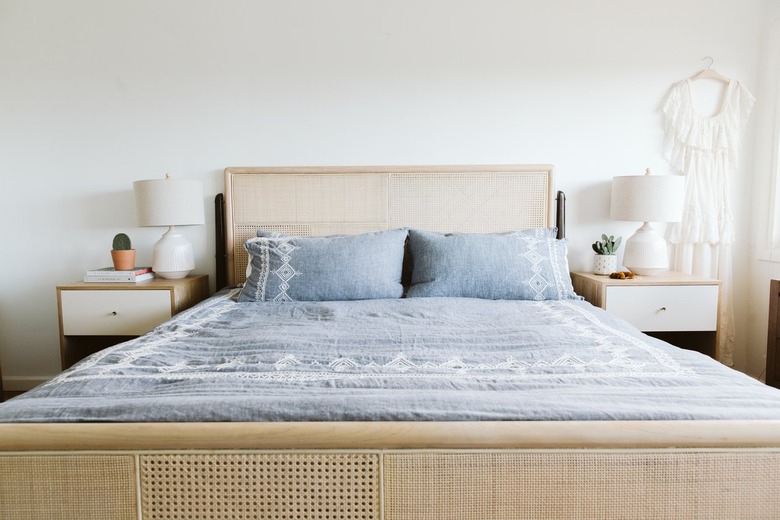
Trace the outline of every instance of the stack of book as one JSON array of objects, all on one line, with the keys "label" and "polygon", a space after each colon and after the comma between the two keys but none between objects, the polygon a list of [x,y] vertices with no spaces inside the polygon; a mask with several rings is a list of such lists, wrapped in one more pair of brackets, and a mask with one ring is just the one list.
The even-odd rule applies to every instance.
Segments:
[{"label": "stack of book", "polygon": [[91,270],[87,270],[84,277],[84,282],[138,282],[154,278],[155,274],[150,267],[135,267],[131,270],[116,270],[112,267],[107,267]]}]

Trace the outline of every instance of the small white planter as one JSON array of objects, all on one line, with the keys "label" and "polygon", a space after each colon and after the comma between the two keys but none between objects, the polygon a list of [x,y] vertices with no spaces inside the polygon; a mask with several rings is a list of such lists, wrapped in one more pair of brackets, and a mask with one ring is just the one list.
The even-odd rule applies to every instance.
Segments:
[{"label": "small white planter", "polygon": [[617,270],[617,255],[594,255],[594,273],[600,275],[609,275]]}]

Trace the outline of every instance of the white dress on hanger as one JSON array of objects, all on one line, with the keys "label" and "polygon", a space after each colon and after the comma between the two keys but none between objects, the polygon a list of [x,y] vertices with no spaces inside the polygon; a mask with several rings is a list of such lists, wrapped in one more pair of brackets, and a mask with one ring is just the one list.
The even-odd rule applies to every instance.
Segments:
[{"label": "white dress on hanger", "polygon": [[664,152],[672,168],[686,175],[686,190],[683,220],[671,226],[670,241],[675,244],[688,243],[731,244],[734,239],[734,226],[729,201],[728,172],[737,166],[741,132],[750,114],[755,99],[748,89],[733,79],[728,82],[719,112],[712,116],[707,117],[697,114],[693,105],[692,80],[687,79],[674,84],[663,105],[665,140]]},{"label": "white dress on hanger", "polygon": [[669,227],[669,239],[674,245],[674,270],[721,280],[719,303],[719,326],[717,358],[726,365],[732,366],[735,342],[731,245],[735,238],[734,224],[729,202],[728,172],[737,167],[741,134],[756,98],[736,80],[728,80],[719,111],[713,116],[700,116],[694,109],[692,93],[692,80],[686,79],[673,85],[663,104],[663,121],[665,134],[664,153],[671,166],[685,175],[685,199],[682,221]]}]

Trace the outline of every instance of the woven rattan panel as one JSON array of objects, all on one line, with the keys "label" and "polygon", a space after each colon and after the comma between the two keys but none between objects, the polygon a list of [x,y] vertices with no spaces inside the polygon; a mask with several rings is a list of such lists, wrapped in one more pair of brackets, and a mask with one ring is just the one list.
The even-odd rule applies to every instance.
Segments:
[{"label": "woven rattan panel", "polygon": [[134,457],[130,455],[28,455],[20,456],[0,456],[0,519],[32,519],[93,520],[138,519],[136,503],[137,495]]},{"label": "woven rattan panel", "polygon": [[717,451],[675,452],[612,451],[608,452],[558,451],[552,452],[500,453],[427,453],[386,455],[384,460],[385,476],[385,516],[386,520],[503,519],[698,519],[719,520],[780,518],[780,493],[769,484],[780,477],[780,452],[721,452]]},{"label": "woven rattan panel", "polygon": [[263,453],[257,454],[229,453],[225,454],[189,454],[185,455],[165,454],[145,455],[141,457],[141,486],[143,518],[149,520],[208,519],[212,520],[245,518],[270,520],[315,519],[367,520],[380,518],[380,496],[379,455],[369,453]]},{"label": "woven rattan panel", "polygon": [[287,174],[239,175],[233,176],[232,197],[233,218],[235,223],[257,222],[296,223],[359,222],[387,222],[387,207],[380,202],[387,200],[387,174],[320,174],[314,173],[296,174]]},{"label": "woven rattan panel", "polygon": [[550,178],[540,172],[516,173],[453,173],[397,174],[390,177],[390,228],[406,227],[443,232],[497,232],[540,227],[547,227],[550,201],[548,199]]}]

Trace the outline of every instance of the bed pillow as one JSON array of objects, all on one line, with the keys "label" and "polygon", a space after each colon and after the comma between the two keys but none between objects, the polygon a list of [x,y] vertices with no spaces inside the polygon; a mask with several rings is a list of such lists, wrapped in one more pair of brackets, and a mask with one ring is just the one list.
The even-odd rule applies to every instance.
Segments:
[{"label": "bed pillow", "polygon": [[[401,281],[405,291],[410,287],[411,283],[412,270],[411,259],[408,249],[408,236],[405,243],[404,259],[402,269]],[[256,231],[256,237],[270,237],[274,238],[290,236],[290,235],[283,233],[269,231],[259,227]],[[340,236],[345,236],[343,235],[329,235],[329,237]]]},{"label": "bed pillow", "polygon": [[413,264],[412,284],[407,293],[407,297],[431,297],[435,296],[517,300],[546,300],[581,299],[574,292],[569,273],[565,240],[557,240],[554,227],[497,234],[484,234],[464,233],[444,234],[410,229],[409,234],[409,246]]},{"label": "bed pillow", "polygon": [[401,273],[407,229],[399,229],[361,234],[325,237],[308,237],[278,236],[250,238],[244,245],[249,254],[246,281],[238,297],[238,302],[267,301],[324,301],[396,298],[402,296]]}]

